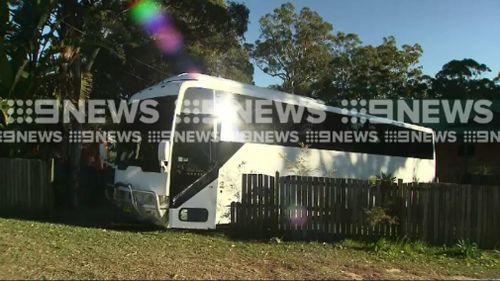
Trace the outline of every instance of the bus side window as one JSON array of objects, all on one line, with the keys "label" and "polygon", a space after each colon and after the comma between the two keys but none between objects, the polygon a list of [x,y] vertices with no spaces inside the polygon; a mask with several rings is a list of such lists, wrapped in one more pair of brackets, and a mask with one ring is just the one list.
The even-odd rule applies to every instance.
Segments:
[{"label": "bus side window", "polygon": [[210,89],[202,88],[188,88],[184,96],[183,104],[182,102],[181,112],[184,114],[194,114],[213,115],[215,114],[214,109],[215,108],[214,103],[214,91]]}]

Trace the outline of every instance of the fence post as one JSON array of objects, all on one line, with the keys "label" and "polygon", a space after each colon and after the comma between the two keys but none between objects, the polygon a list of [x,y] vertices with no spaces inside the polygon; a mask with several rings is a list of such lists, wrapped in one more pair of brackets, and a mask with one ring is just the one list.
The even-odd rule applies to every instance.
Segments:
[{"label": "fence post", "polygon": [[405,237],[407,235],[406,230],[406,225],[407,221],[405,213],[406,204],[406,199],[404,195],[405,195],[403,181],[402,179],[398,179],[397,185],[398,191],[394,194],[397,194],[397,198],[400,200],[399,209],[400,207],[399,214],[399,234],[401,237]]},{"label": "fence post", "polygon": [[231,235],[235,236],[236,233],[235,233],[238,228],[236,227],[235,220],[235,215],[236,217],[235,210],[235,202],[232,202],[230,206],[230,214],[231,228],[230,226]]},{"label": "fence post", "polygon": [[56,159],[52,158],[49,161],[49,169],[48,174],[49,172],[49,178],[47,186],[47,193],[49,206],[48,213],[49,217],[53,218],[55,211],[55,192],[54,188],[55,174],[55,160]]}]

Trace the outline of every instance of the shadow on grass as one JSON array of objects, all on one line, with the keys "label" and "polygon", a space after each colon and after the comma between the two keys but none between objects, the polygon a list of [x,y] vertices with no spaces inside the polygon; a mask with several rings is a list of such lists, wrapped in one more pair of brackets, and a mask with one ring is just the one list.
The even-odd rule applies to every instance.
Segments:
[{"label": "shadow on grass", "polygon": [[50,216],[25,213],[21,212],[4,212],[0,213],[1,218],[35,221],[81,227],[105,229],[109,230],[133,232],[137,232],[160,231],[166,229],[149,223],[140,221],[131,215],[125,213],[109,202],[104,203],[84,205],[74,210],[63,208],[56,208]]},{"label": "shadow on grass", "polygon": [[102,229],[124,232],[130,232],[134,233],[145,232],[184,233],[188,233],[212,237],[218,237],[223,236],[227,237],[228,229],[224,227],[219,228],[216,230],[194,230],[168,229],[165,227],[157,226],[148,222],[139,220],[131,214],[126,213],[109,201],[83,205],[76,210],[72,210],[65,208],[56,208],[51,216],[47,216],[18,212],[0,212],[0,218],[39,222],[57,224],[78,227]]}]

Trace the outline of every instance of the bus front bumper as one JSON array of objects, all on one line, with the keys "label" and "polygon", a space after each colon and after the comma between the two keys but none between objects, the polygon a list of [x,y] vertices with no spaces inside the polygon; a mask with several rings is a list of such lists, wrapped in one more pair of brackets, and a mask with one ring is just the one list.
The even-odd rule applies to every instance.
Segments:
[{"label": "bus front bumper", "polygon": [[147,221],[160,226],[167,226],[168,210],[168,197],[164,196],[160,196],[154,191],[134,189],[131,184],[116,183],[116,184],[108,186],[106,190],[106,196],[109,200],[113,201],[116,206],[124,210],[131,210],[132,212],[138,219]]}]

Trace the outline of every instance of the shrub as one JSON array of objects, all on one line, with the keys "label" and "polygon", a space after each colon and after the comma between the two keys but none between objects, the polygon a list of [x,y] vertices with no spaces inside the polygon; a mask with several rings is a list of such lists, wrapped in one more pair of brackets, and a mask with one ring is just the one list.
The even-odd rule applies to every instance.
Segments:
[{"label": "shrub", "polygon": [[398,220],[397,217],[389,215],[388,211],[386,209],[379,207],[375,207],[375,208],[368,210],[364,211],[367,215],[367,223],[371,225],[369,226],[376,227],[374,226],[385,224],[394,225],[398,224]]},{"label": "shrub", "polygon": [[476,259],[481,257],[481,253],[479,249],[478,248],[477,244],[468,240],[464,240],[462,239],[457,242],[456,246],[461,256],[468,259]]}]

